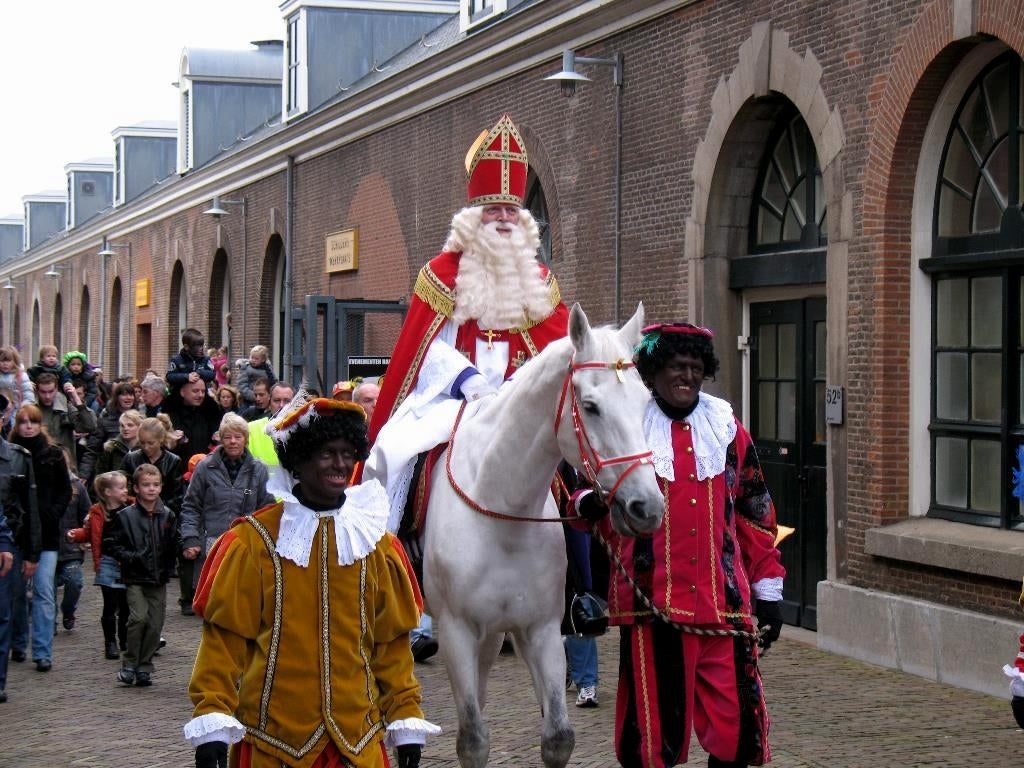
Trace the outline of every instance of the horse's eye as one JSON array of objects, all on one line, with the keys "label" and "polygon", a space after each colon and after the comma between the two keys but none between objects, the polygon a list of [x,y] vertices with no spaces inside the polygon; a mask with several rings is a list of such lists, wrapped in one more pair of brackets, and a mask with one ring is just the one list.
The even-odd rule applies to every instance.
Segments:
[{"label": "horse's eye", "polygon": [[591,401],[584,401],[582,406],[584,411],[589,414],[594,415],[600,415],[600,410],[597,404]]}]

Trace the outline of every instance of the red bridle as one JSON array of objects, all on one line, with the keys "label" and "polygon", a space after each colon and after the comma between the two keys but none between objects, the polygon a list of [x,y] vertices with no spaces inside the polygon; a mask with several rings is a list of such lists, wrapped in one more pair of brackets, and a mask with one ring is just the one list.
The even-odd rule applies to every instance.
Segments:
[{"label": "red bridle", "polygon": [[[619,381],[625,383],[625,371],[630,368],[635,368],[635,363],[621,358],[612,363],[600,362],[576,363],[573,357],[564,382],[554,423],[556,434],[563,412],[567,393],[571,393],[570,413],[583,467],[583,473],[588,482],[603,499],[606,505],[610,507],[618,490],[625,478],[640,466],[651,463],[651,450],[636,454],[602,459],[594,448],[588,436],[581,416],[575,388],[571,386],[573,374],[578,370],[593,369],[614,371]],[[610,491],[606,491],[598,479],[599,473],[606,467],[625,463],[630,464],[620,475]]]},{"label": "red bridle", "polygon": [[[586,479],[610,506],[618,489],[625,477],[641,465],[651,463],[652,452],[648,451],[638,454],[607,459],[601,459],[591,443],[580,415],[575,389],[571,386],[573,374],[580,369],[601,369],[614,371],[620,382],[625,383],[624,371],[636,365],[631,361],[620,359],[612,363],[597,362],[575,363],[573,357],[565,377],[554,422],[556,436],[564,408],[567,393],[572,392],[570,410]],[[560,517],[548,518],[524,517],[507,514],[488,509],[474,501],[456,481],[450,465],[454,447],[454,439],[466,405],[462,403],[449,440],[446,460],[446,472],[450,485],[463,502],[472,509],[488,517],[515,522],[563,522],[568,519]],[[620,476],[610,492],[606,492],[596,477],[604,467],[627,462],[631,464]],[[560,476],[556,474],[556,478],[561,482]]]}]

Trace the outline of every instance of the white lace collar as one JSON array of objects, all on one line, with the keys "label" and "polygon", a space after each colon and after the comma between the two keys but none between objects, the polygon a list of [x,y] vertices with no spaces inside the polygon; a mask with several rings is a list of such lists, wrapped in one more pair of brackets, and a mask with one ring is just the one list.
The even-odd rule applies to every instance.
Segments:
[{"label": "white lace collar", "polygon": [[[724,471],[727,449],[736,436],[736,426],[731,405],[725,400],[701,392],[696,409],[685,419],[691,428],[698,481],[716,476]],[[644,418],[644,432],[657,474],[667,480],[674,480],[672,440],[671,433],[672,420],[660,408],[652,397],[647,406]]]},{"label": "white lace collar", "polygon": [[271,467],[267,491],[283,501],[283,512],[275,549],[278,554],[302,567],[308,566],[311,549],[321,521],[327,518],[334,519],[334,532],[339,565],[347,566],[368,555],[385,533],[389,507],[386,491],[377,479],[369,480],[347,489],[344,504],[336,511],[316,512],[301,504],[292,492],[293,480],[281,466]]}]

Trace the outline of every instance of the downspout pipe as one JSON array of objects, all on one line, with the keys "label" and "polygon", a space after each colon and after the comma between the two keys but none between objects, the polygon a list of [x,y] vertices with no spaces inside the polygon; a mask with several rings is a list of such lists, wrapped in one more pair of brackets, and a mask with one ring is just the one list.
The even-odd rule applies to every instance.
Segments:
[{"label": "downspout pipe", "polygon": [[284,326],[283,331],[284,341],[283,356],[284,378],[295,386],[298,382],[292,380],[293,375],[292,366],[292,322],[293,259],[294,202],[294,156],[290,154],[287,159],[285,182],[286,186],[284,254],[285,262],[284,287]]}]

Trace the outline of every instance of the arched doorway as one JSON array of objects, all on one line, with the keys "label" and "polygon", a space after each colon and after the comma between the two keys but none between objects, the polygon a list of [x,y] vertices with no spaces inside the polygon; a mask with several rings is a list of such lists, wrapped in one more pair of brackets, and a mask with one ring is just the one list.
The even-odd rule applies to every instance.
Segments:
[{"label": "arched doorway", "polygon": [[229,356],[238,352],[231,348],[230,328],[231,282],[228,272],[228,258],[225,249],[218,249],[215,254],[212,267],[208,300],[210,325],[206,338],[209,346],[218,347],[225,346],[229,347]]},{"label": "arched doorway", "polygon": [[37,298],[33,302],[31,329],[31,337],[30,350],[25,350],[23,354],[27,359],[29,355],[34,355],[38,350],[41,345],[41,316],[39,302]]},{"label": "arched doorway", "polygon": [[725,137],[711,183],[704,240],[703,283],[703,320],[722,339],[741,338],[742,351],[734,352],[726,345],[719,348],[722,366],[717,387],[735,406],[754,438],[780,523],[797,529],[780,547],[787,572],[782,598],[785,621],[813,629],[817,627],[817,583],[827,578],[827,541],[826,434],[824,421],[827,215],[818,154],[805,121],[791,101],[778,94],[751,99],[739,110]]},{"label": "arched doorway", "polygon": [[183,267],[180,261],[176,261],[172,269],[171,277],[168,308],[169,312],[168,325],[168,348],[174,352],[179,349],[181,337],[188,323],[187,290]]},{"label": "arched doorway", "polygon": [[108,324],[109,331],[108,346],[113,357],[114,371],[106,372],[105,378],[112,380],[123,373],[124,365],[123,328],[125,319],[122,304],[123,304],[122,287],[120,277],[115,277],[112,285]]},{"label": "arched doorway", "polygon": [[262,290],[259,313],[258,334],[257,341],[265,344],[264,338],[269,341],[271,361],[278,376],[284,378],[283,357],[286,327],[285,322],[286,313],[285,292],[286,259],[284,255],[283,241],[279,235],[275,234],[268,241],[264,258],[261,282]]},{"label": "arched doorway", "polygon": [[55,296],[54,301],[53,334],[53,344],[60,350],[65,350],[63,327],[63,305],[62,296],[59,291]]},{"label": "arched doorway", "polygon": [[92,347],[91,324],[91,307],[90,294],[88,286],[83,286],[80,299],[80,312],[78,328],[78,343],[89,359],[93,359],[94,351]]}]

